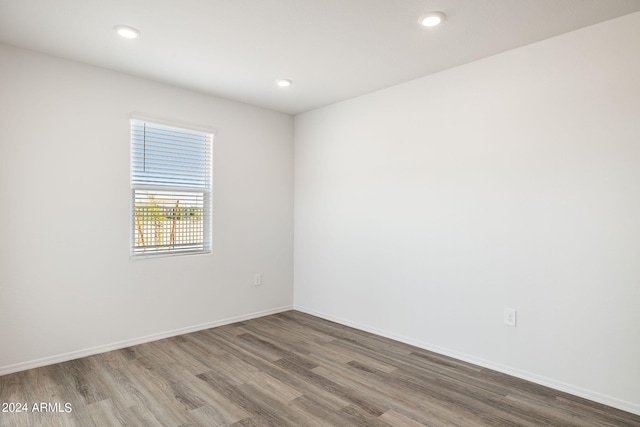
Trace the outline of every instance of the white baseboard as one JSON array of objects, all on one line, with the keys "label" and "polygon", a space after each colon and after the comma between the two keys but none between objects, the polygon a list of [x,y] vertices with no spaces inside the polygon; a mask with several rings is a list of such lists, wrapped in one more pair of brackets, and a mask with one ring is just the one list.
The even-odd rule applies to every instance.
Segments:
[{"label": "white baseboard", "polygon": [[166,338],[198,331],[265,316],[291,310],[293,306],[285,306],[276,308],[242,315],[211,322],[191,326],[135,338],[108,344],[52,356],[5,366],[0,366],[0,376],[30,369],[68,361],[76,359],[145,343],[155,341]]},{"label": "white baseboard", "polygon": [[640,415],[640,404],[630,402],[612,397],[593,391],[525,371],[442,347],[434,345],[373,327],[324,313],[305,307],[294,305],[293,309],[305,313],[350,327],[405,343],[426,350],[450,357],[482,367],[490,369],[554,389],[635,414]]}]

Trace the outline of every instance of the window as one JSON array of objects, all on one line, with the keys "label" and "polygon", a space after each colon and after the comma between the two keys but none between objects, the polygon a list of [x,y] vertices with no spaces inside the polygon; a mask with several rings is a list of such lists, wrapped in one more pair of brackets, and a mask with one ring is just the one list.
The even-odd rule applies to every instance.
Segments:
[{"label": "window", "polygon": [[134,118],[131,122],[131,244],[130,254],[132,258],[191,254],[211,252],[211,228],[212,152],[213,132],[177,127]]}]

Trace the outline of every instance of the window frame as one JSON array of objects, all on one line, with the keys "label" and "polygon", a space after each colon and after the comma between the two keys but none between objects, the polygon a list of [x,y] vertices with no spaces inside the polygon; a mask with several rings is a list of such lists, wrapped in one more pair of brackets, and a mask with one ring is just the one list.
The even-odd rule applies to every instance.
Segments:
[{"label": "window frame", "polygon": [[[213,163],[215,130],[211,127],[169,120],[138,113],[131,113],[129,120],[130,152],[130,163],[129,167],[130,175],[129,185],[130,189],[130,235],[129,256],[130,260],[136,260],[193,255],[207,255],[213,253]],[[135,182],[134,161],[135,157],[134,152],[135,145],[134,140],[134,123],[141,122],[171,130],[193,132],[203,134],[207,139],[208,147],[205,151],[204,158],[207,162],[206,178],[206,185],[193,187],[158,183],[150,184],[143,184]],[[176,193],[188,193],[195,195],[202,192],[202,249],[177,250],[173,249],[155,250],[150,252],[144,251],[136,251],[136,229],[137,225],[136,204],[136,191],[142,192],[148,191],[161,193],[165,192]]]}]

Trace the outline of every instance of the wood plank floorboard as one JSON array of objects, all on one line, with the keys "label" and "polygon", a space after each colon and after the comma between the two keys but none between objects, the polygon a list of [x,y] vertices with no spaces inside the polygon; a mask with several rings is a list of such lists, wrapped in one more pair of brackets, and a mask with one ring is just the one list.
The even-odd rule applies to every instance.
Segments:
[{"label": "wood plank floorboard", "polygon": [[[273,315],[206,330],[0,377],[0,402],[27,403],[27,412],[0,412],[0,427],[44,426],[97,427],[122,426],[289,426],[438,427],[513,426],[640,427],[640,416],[632,414],[474,365],[295,311]],[[34,410],[41,403],[48,404],[43,411]]]}]

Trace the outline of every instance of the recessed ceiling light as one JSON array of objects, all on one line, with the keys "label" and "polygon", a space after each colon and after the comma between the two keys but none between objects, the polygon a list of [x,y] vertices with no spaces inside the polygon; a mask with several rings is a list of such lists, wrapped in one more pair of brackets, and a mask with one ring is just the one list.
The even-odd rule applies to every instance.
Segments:
[{"label": "recessed ceiling light", "polygon": [[442,12],[436,12],[430,12],[421,16],[418,21],[422,25],[426,27],[430,27],[438,25],[446,19],[446,15]]},{"label": "recessed ceiling light", "polygon": [[132,27],[124,25],[118,25],[114,27],[114,28],[119,35],[125,38],[131,39],[135,39],[136,38],[140,35],[140,31]]},{"label": "recessed ceiling light", "polygon": [[280,87],[287,87],[291,86],[292,82],[292,80],[288,79],[279,79],[277,80],[276,81],[276,85]]}]

